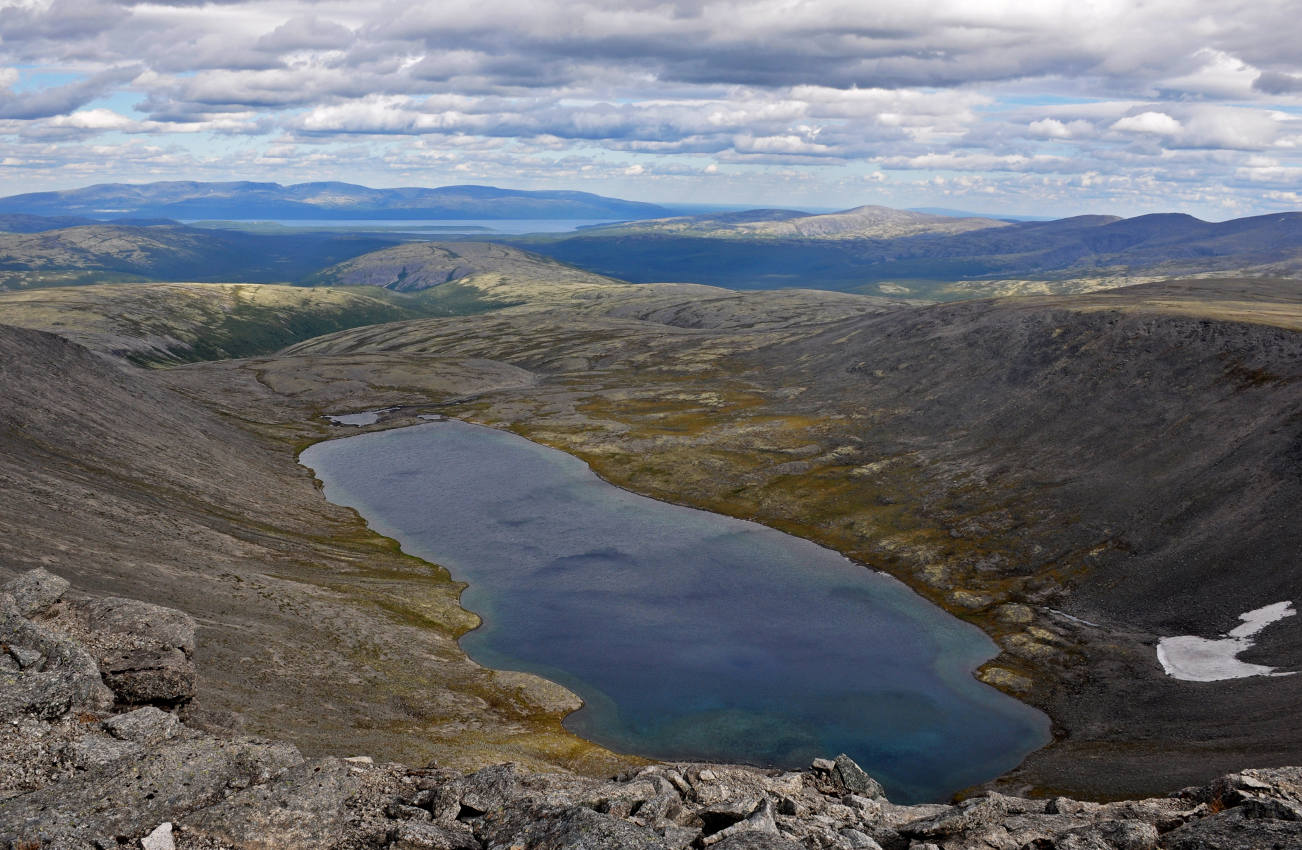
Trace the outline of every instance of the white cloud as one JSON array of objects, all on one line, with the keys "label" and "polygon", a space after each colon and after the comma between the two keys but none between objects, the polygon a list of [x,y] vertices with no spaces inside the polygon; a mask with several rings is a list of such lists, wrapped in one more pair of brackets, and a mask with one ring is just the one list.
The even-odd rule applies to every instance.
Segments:
[{"label": "white cloud", "polygon": [[1163,136],[1173,136],[1182,132],[1183,127],[1179,121],[1164,112],[1150,110],[1135,115],[1127,116],[1118,120],[1111,125],[1112,129],[1125,132],[1149,134]]},{"label": "white cloud", "polygon": [[[1189,202],[1260,204],[1262,184],[1284,188],[1302,166],[1302,63],[1295,46],[1298,1],[1251,4],[1234,0],[950,1],[887,5],[841,0],[454,0],[423,4],[342,0],[159,0],[0,0],[0,155],[12,160],[5,179],[59,185],[83,173],[114,180],[113,167],[186,178],[213,169],[290,169],[310,161],[317,175],[349,180],[364,172],[423,182],[452,173],[512,183],[626,179],[637,189],[710,173],[710,186],[749,194],[751,185],[843,194],[820,205],[838,205],[887,168],[895,179],[873,190],[910,192],[907,172],[950,174],[943,191],[996,194],[1012,205],[1079,204],[1085,195],[1126,203]],[[159,141],[156,152],[117,141],[125,134]],[[89,143],[124,150],[123,157],[87,154]]]}]

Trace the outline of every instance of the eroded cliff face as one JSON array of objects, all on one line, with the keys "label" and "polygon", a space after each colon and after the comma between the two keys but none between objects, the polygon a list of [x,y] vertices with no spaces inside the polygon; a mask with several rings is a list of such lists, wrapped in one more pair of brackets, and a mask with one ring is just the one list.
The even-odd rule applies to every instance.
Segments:
[{"label": "eroded cliff face", "polygon": [[1064,797],[1032,800],[992,793],[952,805],[893,806],[875,781],[846,756],[817,760],[804,772],[783,772],[728,765],[685,763],[648,765],[602,779],[565,772],[532,772],[507,762],[467,774],[432,763],[418,768],[361,756],[307,758],[293,745],[234,735],[194,703],[195,620],[183,612],[120,597],[88,597],[70,592],[67,580],[37,568],[0,587],[0,841],[10,848],[265,848],[272,847],[478,850],[519,846],[544,850],[660,850],[713,847],[723,850],[904,850],[1008,847],[1041,850],[1212,850],[1293,846],[1302,840],[1302,768],[1250,770],[1166,797],[1106,804],[1081,803]]}]

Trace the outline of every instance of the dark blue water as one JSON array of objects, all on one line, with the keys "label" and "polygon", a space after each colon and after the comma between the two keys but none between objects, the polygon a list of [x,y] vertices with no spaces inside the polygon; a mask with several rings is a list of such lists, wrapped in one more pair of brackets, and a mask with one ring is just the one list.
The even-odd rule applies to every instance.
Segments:
[{"label": "dark blue water", "polygon": [[536,672],[572,688],[586,705],[566,720],[568,729],[615,750],[666,759],[698,759],[803,768],[814,757],[848,753],[880,780],[897,802],[937,799],[1008,770],[1049,739],[1046,716],[971,678],[974,667],[995,654],[995,645],[979,630],[950,616],[889,577],[869,571],[832,551],[759,525],[639,497],[599,480],[582,461],[503,431],[448,421],[318,443],[300,456],[323,482],[329,500],[356,508],[376,530],[400,541],[405,551],[445,566],[470,585],[461,600],[485,622],[461,641],[470,656],[490,667]]}]

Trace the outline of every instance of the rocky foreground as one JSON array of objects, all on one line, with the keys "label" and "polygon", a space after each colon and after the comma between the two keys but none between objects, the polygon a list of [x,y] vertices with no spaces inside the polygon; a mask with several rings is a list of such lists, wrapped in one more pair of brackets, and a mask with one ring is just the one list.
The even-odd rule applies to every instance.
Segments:
[{"label": "rocky foreground", "polygon": [[711,847],[720,850],[798,850],[802,848],[1061,850],[1260,850],[1302,847],[1302,768],[1247,770],[1161,798],[1101,804],[1066,799],[1026,799],[991,793],[952,805],[893,805],[876,782],[846,756],[814,762],[807,771],[790,772],[714,764],[657,764],[605,780],[558,773],[528,773],[506,763],[467,774],[430,765],[375,764],[368,757],[305,759],[295,746],[225,733],[191,704],[195,685],[193,620],[182,612],[127,599],[72,596],[66,580],[37,568],[0,587],[0,846],[14,850],[45,848],[391,848],[395,850],[576,850]]}]

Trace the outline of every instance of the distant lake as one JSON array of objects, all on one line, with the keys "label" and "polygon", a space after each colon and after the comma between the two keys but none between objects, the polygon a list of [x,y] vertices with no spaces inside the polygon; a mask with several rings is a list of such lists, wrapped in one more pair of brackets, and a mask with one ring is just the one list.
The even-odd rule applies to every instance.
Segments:
[{"label": "distant lake", "polygon": [[894,801],[936,800],[1007,771],[1050,739],[1045,715],[975,680],[971,671],[997,652],[989,637],[924,600],[900,582],[851,562],[835,552],[760,525],[640,497],[602,481],[579,459],[496,429],[446,421],[322,442],[305,450],[300,459],[324,482],[327,499],[357,509],[377,531],[398,540],[406,552],[445,566],[468,585],[461,602],[485,621],[461,641],[469,656],[491,668],[532,671],[565,685],[583,697],[586,706],[566,719],[567,729],[615,750],[663,759],[699,759],[798,768],[845,751],[881,781]]},{"label": "distant lake", "polygon": [[[612,223],[622,220],[582,219],[522,219],[458,220],[451,219],[417,220],[380,219],[376,220],[313,220],[254,219],[250,220],[221,220],[225,223],[255,226],[271,224],[295,229],[330,230],[381,230],[400,233],[483,233],[487,235],[516,235],[528,233],[553,233],[570,232],[585,227]],[[200,220],[190,220],[183,223],[192,224]]]}]

